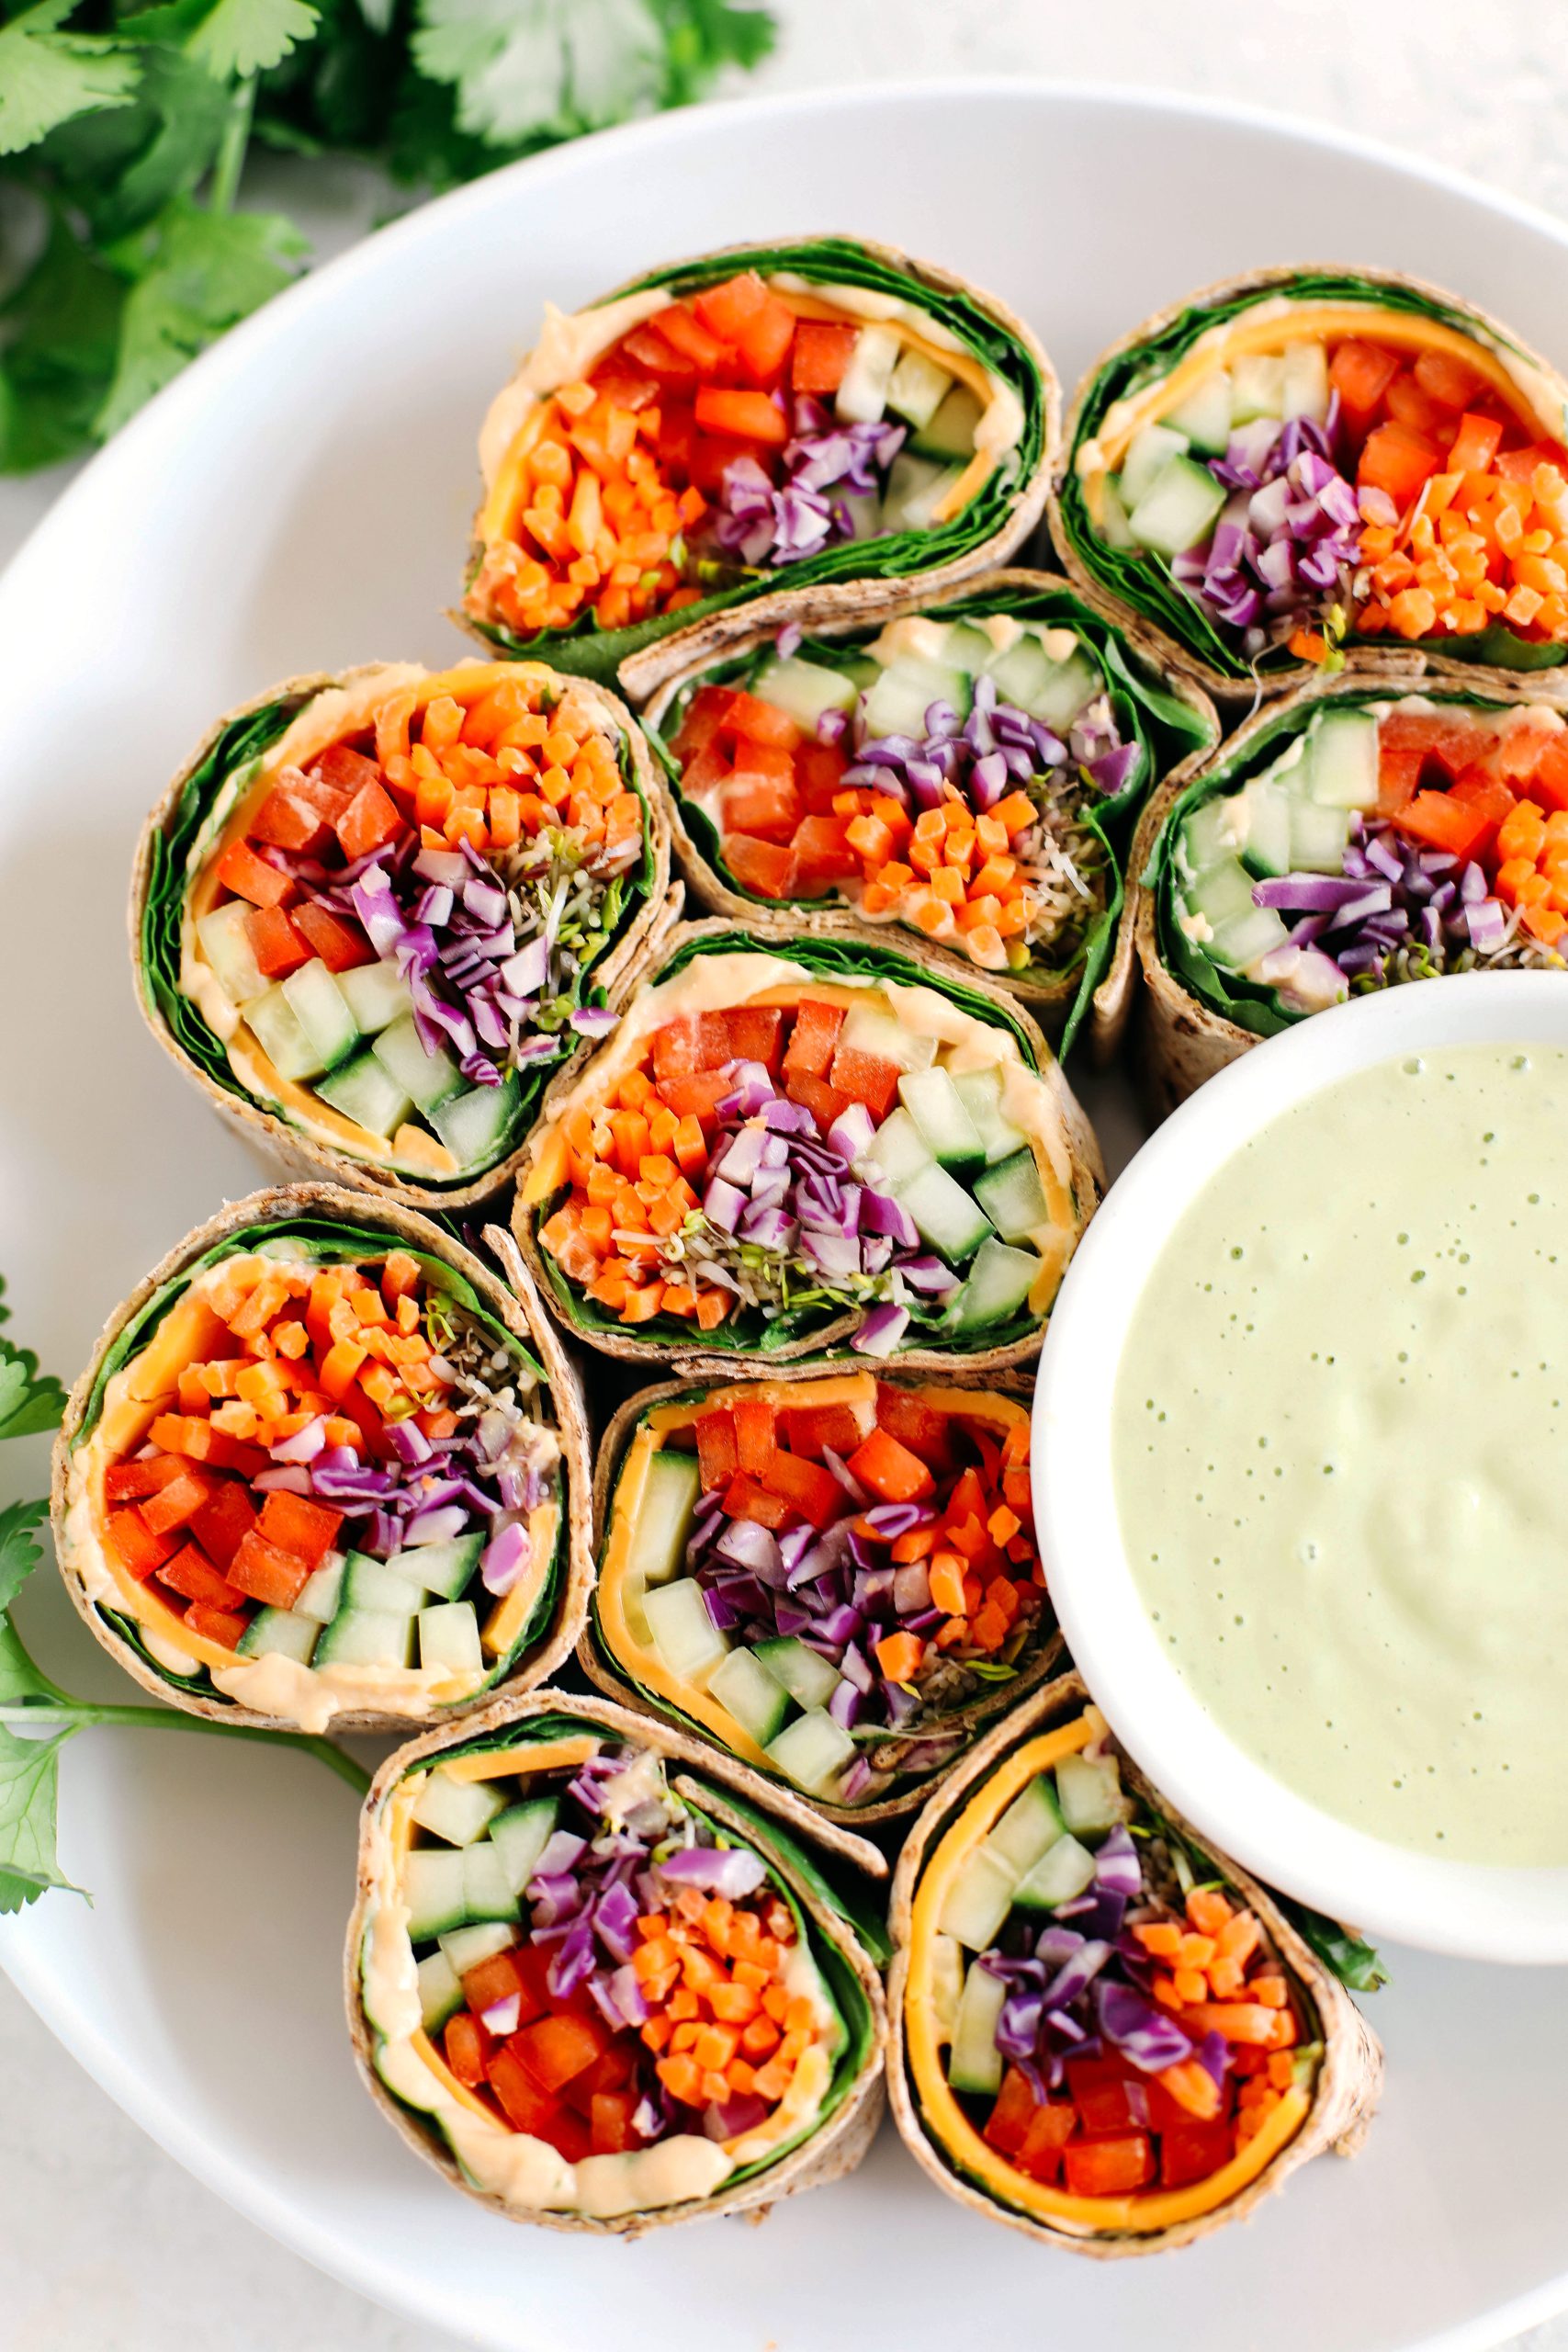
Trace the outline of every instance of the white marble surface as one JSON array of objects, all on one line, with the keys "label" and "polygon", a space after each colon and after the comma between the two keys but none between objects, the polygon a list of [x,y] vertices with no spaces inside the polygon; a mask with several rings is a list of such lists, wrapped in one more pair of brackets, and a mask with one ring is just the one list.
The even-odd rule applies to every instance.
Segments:
[{"label": "white marble surface", "polygon": [[[779,54],[750,85],[759,91],[976,73],[1034,74],[1170,88],[1297,113],[1395,144],[1568,216],[1568,13],[1541,0],[773,0],[784,31]],[[276,2246],[180,2171],[88,2080],[0,1980],[0,2352],[157,2352],[197,2336],[213,2352],[446,2352],[452,2342],[379,2312]],[[338,249],[372,222],[383,198],[367,174],[274,165],[265,194],[299,216],[323,254]],[[58,492],[61,474],[0,485],[0,560],[8,556]],[[1516,2352],[1568,2352],[1568,2318],[1518,2338]]]}]

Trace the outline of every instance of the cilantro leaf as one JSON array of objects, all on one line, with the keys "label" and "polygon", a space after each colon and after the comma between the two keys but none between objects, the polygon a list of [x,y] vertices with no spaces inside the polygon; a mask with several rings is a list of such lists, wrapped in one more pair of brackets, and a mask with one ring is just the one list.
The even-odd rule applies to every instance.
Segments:
[{"label": "cilantro leaf", "polygon": [[56,1851],[56,1816],[59,1754],[75,1725],[43,1740],[22,1740],[0,1725],[0,1913],[17,1911],[53,1888],[84,1894],[59,1871]]},{"label": "cilantro leaf", "polygon": [[[33,1539],[32,1532],[47,1516],[48,1505],[44,1499],[15,1503],[0,1513],[0,1640],[11,1631],[3,1616],[28,1577],[38,1566],[42,1555],[40,1547]],[[5,1688],[5,1659],[0,1652],[0,1695]]]},{"label": "cilantro leaf", "polygon": [[140,61],[113,40],[59,30],[76,0],[39,0],[37,5],[0,28],[0,155],[16,153],[36,143],[59,125],[89,108],[118,107],[129,101],[140,79]]},{"label": "cilantro leaf", "polygon": [[39,1374],[36,1355],[0,1338],[0,1440],[45,1432],[58,1426],[66,1402],[65,1392],[57,1379]]},{"label": "cilantro leaf", "polygon": [[120,108],[84,115],[55,130],[38,151],[38,161],[70,206],[82,211],[96,238],[112,240],[130,232],[178,195],[193,195],[212,164],[231,110],[232,95],[206,70],[159,38],[144,46],[141,80],[132,102]]},{"label": "cilantro leaf", "polygon": [[283,216],[242,212],[214,215],[180,198],[167,207],[138,235],[107,250],[107,259],[132,282],[125,304],[118,357],[112,380],[95,422],[101,435],[112,433],[213,339],[289,282],[309,247]]},{"label": "cilantro leaf", "polygon": [[727,64],[751,71],[772,52],[776,41],[776,27],[772,17],[761,7],[731,5],[731,0],[653,0],[654,9],[664,28],[667,46],[667,76],[661,102],[669,107],[687,104],[704,96],[720,69]]},{"label": "cilantro leaf", "polygon": [[248,78],[276,65],[299,42],[310,39],[318,23],[318,11],[308,0],[219,0],[188,41],[188,53],[218,79]]},{"label": "cilantro leaf", "polygon": [[509,145],[547,133],[565,135],[648,111],[660,101],[665,77],[665,42],[661,27],[646,0],[418,0],[419,22],[412,46],[414,62],[428,77],[453,85],[458,128],[494,144]]}]

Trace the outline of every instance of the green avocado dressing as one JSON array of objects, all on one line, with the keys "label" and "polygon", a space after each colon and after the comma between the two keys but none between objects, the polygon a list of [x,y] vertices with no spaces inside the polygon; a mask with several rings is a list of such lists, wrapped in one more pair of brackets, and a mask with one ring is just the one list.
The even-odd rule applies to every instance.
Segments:
[{"label": "green avocado dressing", "polygon": [[1484,1045],[1395,1059],[1338,1081],[1267,1125],[1214,1174],[1176,1227],[1137,1304],[1119,1367],[1113,1408],[1113,1466],[1122,1543],[1153,1624],[1196,1697],[1228,1735],[1295,1792],[1374,1837],[1456,1860],[1529,1866],[1568,1863],[1568,1054],[1555,1047]]}]

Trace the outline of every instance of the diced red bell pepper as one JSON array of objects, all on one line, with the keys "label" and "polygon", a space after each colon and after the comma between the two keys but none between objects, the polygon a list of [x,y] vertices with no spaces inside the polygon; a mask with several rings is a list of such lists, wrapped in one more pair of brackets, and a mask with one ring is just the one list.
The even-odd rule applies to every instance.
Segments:
[{"label": "diced red bell pepper", "polygon": [[183,1457],[156,1453],[145,1459],[109,1464],[104,1475],[105,1499],[110,1503],[132,1501],[159,1492],[165,1485],[185,1476],[187,1466]]},{"label": "diced red bell pepper", "polygon": [[1027,2079],[1016,2066],[1010,2065],[1005,2072],[999,2093],[982,2133],[985,2141],[1003,2154],[1012,2158],[1022,2148],[1039,2104]]},{"label": "diced red bell pepper", "polygon": [[861,1050],[840,1046],[835,1054],[829,1073],[830,1082],[840,1092],[863,1104],[878,1123],[887,1115],[896,1098],[900,1072],[897,1066]]},{"label": "diced red bell pepper", "polygon": [[663,391],[660,402],[660,419],[655,447],[660,465],[668,480],[678,488],[692,480],[696,443],[694,418],[689,401],[674,397],[672,387],[655,387],[656,392]]},{"label": "diced red bell pepper", "polygon": [[1330,388],[1338,392],[1346,424],[1354,435],[1366,432],[1377,415],[1388,389],[1402,366],[1399,355],[1381,346],[1351,337],[1339,345],[1328,362]]},{"label": "diced red bell pepper", "polygon": [[784,755],[785,773],[779,777],[736,770],[722,789],[721,804],[723,833],[756,836],[772,842],[789,844],[803,816],[803,805],[790,772],[788,755]]},{"label": "diced red bell pepper", "polygon": [[1426,755],[1422,750],[1393,751],[1382,746],[1380,750],[1379,784],[1379,812],[1385,816],[1393,816],[1407,805],[1417,790]]},{"label": "diced red bell pepper", "polygon": [[714,1408],[699,1416],[694,1425],[696,1437],[701,1487],[705,1493],[728,1483],[739,1466],[736,1428],[733,1414],[728,1408]]},{"label": "diced red bell pepper", "polygon": [[345,857],[351,862],[364,856],[389,842],[400,829],[404,822],[394,802],[378,780],[364,784],[336,821],[335,829]]},{"label": "diced red bell pepper", "polygon": [[791,368],[793,388],[798,394],[831,395],[837,391],[852,356],[859,330],[851,325],[802,319],[796,326]]},{"label": "diced red bell pepper", "polygon": [[785,1094],[788,1099],[800,1103],[810,1112],[819,1132],[825,1136],[835,1121],[848,1106],[850,1098],[840,1093],[827,1081],[801,1072],[785,1070]]},{"label": "diced red bell pepper", "polygon": [[779,449],[775,444],[726,434],[708,434],[697,430],[694,416],[687,473],[691,485],[711,501],[721,498],[728,469],[739,459],[748,459],[759,465],[771,480],[779,474]]},{"label": "diced red bell pepper", "polygon": [[548,1973],[555,1947],[527,1943],[513,1947],[512,1959],[518,1978],[522,2000],[521,2021],[525,2023],[549,2014],[596,2015],[585,1985],[568,1996],[556,1995],[549,1987]]},{"label": "diced red bell pepper", "polygon": [[274,907],[297,894],[297,887],[289,876],[258,856],[246,842],[239,841],[232,842],[218,863],[217,880],[232,894],[257,907]]},{"label": "diced red bell pepper", "polygon": [[599,2057],[610,2038],[609,2029],[595,2018],[563,2014],[545,2016],[521,2028],[509,2041],[508,2047],[513,2049],[538,2086],[550,2097]]},{"label": "diced red bell pepper", "polygon": [[623,2090],[631,2085],[637,2071],[640,2045],[626,2033],[617,2033],[592,2064],[570,2081],[563,2092],[563,2098],[586,2118],[589,2114],[592,2098],[604,2092]]},{"label": "diced red bell pepper", "polygon": [[797,890],[803,895],[820,895],[830,889],[835,883],[853,878],[861,873],[861,860],[847,839],[848,820],[829,814],[806,814],[799,822],[793,839]]},{"label": "diced red bell pepper", "polygon": [[177,1535],[155,1535],[146,1526],[135,1506],[109,1511],[107,1525],[108,1543],[119,1563],[134,1577],[142,1580],[159,1568],[180,1548]]},{"label": "diced red bell pepper", "polygon": [[1382,489],[1402,509],[1416,496],[1427,481],[1442,467],[1442,452],[1428,436],[1412,432],[1408,427],[1392,422],[1377,427],[1367,438],[1359,460],[1357,480],[1360,486]]},{"label": "diced red bell pepper", "polygon": [[[753,765],[759,749],[793,753],[802,743],[801,729],[787,712],[760,697],[742,691],[734,692],[725,723],[726,731],[737,741],[736,764]],[[757,772],[772,772],[764,767]]]},{"label": "diced red bell pepper", "polygon": [[953,1458],[949,1419],[911,1391],[893,1384],[878,1382],[876,1404],[877,1425],[932,1469],[940,1472],[950,1466]]},{"label": "diced red bell pepper", "polygon": [[1431,433],[1437,430],[1439,440],[1445,440],[1453,433],[1452,414],[1423,389],[1412,370],[1403,371],[1391,381],[1385,396],[1388,413],[1393,420],[1418,433]]},{"label": "diced red bell pepper", "polygon": [[725,346],[684,304],[675,302],[646,322],[650,330],[659,334],[701,375],[709,376],[717,372],[726,361]]},{"label": "diced red bell pepper", "polygon": [[619,364],[613,358],[602,364],[590,379],[596,392],[612,405],[636,413],[659,400],[659,389],[651,378]]},{"label": "diced red bell pepper", "polygon": [[1504,429],[1501,421],[1467,412],[1461,415],[1445,462],[1445,470],[1454,472],[1488,470],[1500,445]]},{"label": "diced red bell pepper", "polygon": [[1067,2084],[1086,2135],[1111,2136],[1150,2128],[1151,2119],[1145,2081],[1111,2058],[1093,2060],[1069,2060],[1066,2069]]},{"label": "diced red bell pepper", "polygon": [[659,1095],[678,1119],[690,1115],[696,1117],[707,1132],[718,1125],[717,1104],[733,1091],[732,1081],[721,1069],[659,1078]]},{"label": "diced red bell pepper", "polygon": [[267,979],[283,978],[310,960],[311,951],[282,907],[251,908],[244,916],[244,927],[257,967]]},{"label": "diced red bell pepper", "polygon": [[764,391],[725,389],[703,384],[696,392],[694,413],[698,432],[723,435],[782,447],[789,440],[791,428],[784,410]]},{"label": "diced red bell pepper", "polygon": [[1551,741],[1538,757],[1533,774],[1522,788],[1523,794],[1549,810],[1568,809],[1568,734]]},{"label": "diced red bell pepper", "polygon": [[465,2000],[477,2015],[522,1992],[522,1981],[517,1969],[515,1949],[507,1949],[485,1958],[465,1973],[461,1980]]},{"label": "diced red bell pepper", "polygon": [[842,779],[849,762],[845,753],[839,746],[804,741],[795,755],[795,780],[809,815],[832,815],[835,796],[844,789]]},{"label": "diced red bell pepper", "polygon": [[593,2095],[589,2122],[592,2149],[594,2154],[615,2154],[637,2148],[641,2144],[640,2135],[635,2131],[632,2120],[639,2101],[634,2090],[602,2091]]},{"label": "diced red bell pepper", "polygon": [[737,344],[747,372],[758,384],[774,384],[786,373],[797,326],[796,315],[786,303],[770,292],[762,304],[742,326]]},{"label": "diced red bell pepper", "polygon": [[1457,857],[1461,862],[1470,858],[1490,831],[1495,832],[1495,825],[1482,809],[1455,798],[1452,792],[1420,791],[1393,820],[1399,831],[1416,840]]},{"label": "diced red bell pepper", "polygon": [[722,859],[737,886],[757,897],[780,900],[793,894],[796,862],[793,849],[779,842],[761,839],[750,833],[726,830],[721,842]]},{"label": "diced red bell pepper", "polygon": [[702,1015],[705,1067],[711,1068],[725,1061],[744,1060],[759,1062],[776,1077],[782,1065],[784,1014],[782,1007],[739,1006],[727,1012]]},{"label": "diced red bell pepper", "polygon": [[156,1492],[146,1497],[139,1508],[144,1524],[155,1534],[172,1533],[186,1527],[208,1499],[216,1481],[197,1464],[186,1463],[178,1476],[162,1484]]},{"label": "diced red bell pepper", "polygon": [[1205,2179],[1230,2162],[1235,2150],[1233,2126],[1224,2121],[1200,2122],[1190,2117],[1161,2133],[1159,2143],[1160,2181],[1167,2188],[1179,2188]]},{"label": "diced red bell pepper", "polygon": [[217,1610],[243,1613],[246,1597],[223,1577],[193,1543],[186,1542],[158,1571],[158,1580],[188,1601],[197,1602]]},{"label": "diced red bell pepper", "polygon": [[508,2121],[519,2132],[547,2140],[562,2111],[557,2099],[542,2091],[514,2047],[516,2035],[494,2047],[488,2057],[488,2079]]},{"label": "diced red bell pepper", "polygon": [[760,1477],[767,1471],[776,1450],[773,1407],[766,1398],[748,1396],[738,1398],[730,1408],[735,1430],[739,1468]]},{"label": "diced red bell pepper", "polygon": [[377,960],[376,952],[358,925],[314,902],[307,901],[293,911],[292,922],[314,953],[333,974],[355,968]]},{"label": "diced red bell pepper", "polygon": [[739,1470],[725,1490],[723,1507],[729,1518],[750,1520],[776,1532],[784,1525],[789,1514],[789,1506],[783,1498],[766,1490],[754,1476]]},{"label": "diced red bell pepper", "polygon": [[1516,807],[1516,795],[1504,780],[1478,765],[1465,771],[1454,783],[1448,797],[1453,802],[1471,809],[1485,824],[1472,854],[1484,857],[1492,849],[1498,830]]},{"label": "diced red bell pepper", "polygon": [[1046,2185],[1060,2180],[1065,2151],[1076,2144],[1077,2115],[1071,2102],[1051,2100],[1036,2108],[1022,2143],[1012,2159],[1018,2170]]},{"label": "diced red bell pepper", "polygon": [[306,1563],[269,1541],[254,1527],[242,1539],[228,1566],[229,1580],[247,1595],[267,1606],[290,1610],[311,1572]]},{"label": "diced red bell pepper", "polygon": [[785,1073],[801,1072],[820,1079],[828,1074],[846,1015],[843,1008],[807,995],[798,1000],[789,1042],[784,1053],[783,1067]]},{"label": "diced red bell pepper", "polygon": [[166,1413],[158,1416],[148,1433],[152,1443],[164,1451],[197,1459],[213,1468],[233,1471],[248,1478],[270,1464],[265,1449],[213,1428],[209,1420],[200,1417]]},{"label": "diced red bell pepper", "polygon": [[493,2041],[479,2018],[469,2011],[459,2011],[447,2020],[444,2035],[446,2063],[457,2079],[469,2088],[478,2089],[487,2079],[488,2061],[493,2048]]},{"label": "diced red bell pepper", "polygon": [[258,1514],[244,1487],[236,1480],[225,1479],[216,1487],[191,1520],[190,1532],[208,1556],[226,1570],[245,1535],[255,1525]]},{"label": "diced red bell pepper", "polygon": [[280,786],[269,793],[250,820],[249,838],[293,852],[313,853],[324,845],[328,828],[321,812],[304,797]]},{"label": "diced red bell pepper", "polygon": [[685,354],[680,352],[660,333],[645,322],[626,335],[620,348],[661,387],[670,384],[689,388],[696,382],[696,371],[693,362]]},{"label": "diced red bell pepper", "polygon": [[852,1474],[881,1501],[899,1502],[924,1498],[934,1491],[934,1478],[924,1462],[880,1426],[863,1441],[847,1462]]},{"label": "diced red bell pepper", "polygon": [[844,1511],[849,1501],[845,1490],[826,1466],[777,1449],[761,1478],[771,1492],[782,1496],[808,1524],[820,1531],[831,1525]]},{"label": "diced red bell pepper", "polygon": [[318,784],[342,807],[367,785],[383,780],[379,764],[372,758],[343,742],[333,743],[322,753],[306,780]]},{"label": "diced red bell pepper", "polygon": [[778,1409],[778,1430],[794,1454],[807,1461],[820,1462],[825,1445],[846,1459],[865,1434],[852,1408],[845,1402],[820,1406],[784,1406]]},{"label": "diced red bell pepper", "polygon": [[249,1622],[246,1616],[238,1612],[219,1609],[202,1601],[193,1601],[183,1613],[183,1623],[197,1635],[230,1650],[236,1649]]},{"label": "diced red bell pepper", "polygon": [[1482,381],[1475,372],[1448,351],[1427,348],[1416,356],[1413,372],[1419,386],[1440,405],[1450,410],[1464,410],[1482,390]]},{"label": "diced red bell pepper", "polygon": [[689,1014],[660,1026],[653,1036],[653,1067],[656,1080],[661,1086],[665,1078],[698,1072],[711,1066],[702,1060],[702,1034],[699,1015]]},{"label": "diced red bell pepper", "polygon": [[733,772],[730,757],[724,744],[716,739],[692,755],[682,770],[682,788],[688,797],[711,804],[716,793],[720,797]]},{"label": "diced red bell pepper", "polygon": [[671,744],[671,752],[683,764],[709,747],[723,726],[734,696],[732,689],[707,685],[699,688],[690,700]]},{"label": "diced red bell pepper", "polygon": [[284,1491],[268,1493],[260,1511],[259,1532],[268,1541],[314,1569],[335,1542],[344,1515],[309,1498]]},{"label": "diced red bell pepper", "polygon": [[770,300],[768,289],[757,272],[749,270],[697,293],[692,304],[699,319],[720,341],[737,348],[749,323],[757,317]]},{"label": "diced red bell pepper", "polygon": [[1146,2186],[1154,2177],[1155,2161],[1152,2141],[1147,2132],[1134,2132],[1120,2137],[1077,2141],[1066,2146],[1062,2156],[1066,2185],[1071,2193],[1082,2197],[1120,2196]]}]

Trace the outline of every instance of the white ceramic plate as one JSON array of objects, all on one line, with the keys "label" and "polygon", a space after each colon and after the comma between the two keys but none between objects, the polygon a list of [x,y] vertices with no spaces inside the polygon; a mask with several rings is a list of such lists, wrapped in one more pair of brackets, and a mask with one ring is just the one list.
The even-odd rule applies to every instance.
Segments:
[{"label": "white ceramic plate", "polygon": [[[288,673],[378,658],[450,659],[460,644],[441,614],[457,589],[475,484],[474,430],[549,295],[571,306],[657,260],[766,233],[848,229],[940,258],[998,290],[1041,329],[1068,385],[1099,347],[1173,295],[1248,265],[1329,256],[1405,267],[1466,289],[1560,359],[1568,359],[1568,236],[1546,220],[1378,152],[1247,116],[1100,93],[998,84],[757,103],[684,115],[564,150],[456,194],[376,238],[265,310],[178,382],[85,473],[0,583],[1,1250],[20,1333],[64,1374],[79,1366],[107,1310],[183,1230],[265,1172],[209,1115],[141,1030],[127,975],[121,910],[134,832],[168,774],[214,715]],[[62,1856],[95,1907],[59,1894],[0,1929],[0,1960],[79,2059],[173,2154],[265,2228],[373,2297],[508,2351],[945,2352],[976,2340],[1109,2351],[1188,2337],[1174,2298],[1197,2313],[1209,2352],[1487,2346],[1568,2302],[1562,2214],[1568,2206],[1568,2012],[1562,1977],[1396,1955],[1398,1984],[1375,2004],[1392,2062],[1386,2109],[1360,2160],[1320,2160],[1255,2222],[1170,2260],[1088,2264],[978,2222],[927,2187],[888,2133],[852,2182],[778,2209],[762,2230],[712,2224],[623,2248],[506,2225],[454,2195],[402,2147],[355,2082],[339,2012],[339,1948],[352,1883],[354,1810],[345,1792],[310,1762],[178,1736],[92,1734],[65,1757]],[[58,1675],[107,1691],[114,1675],[46,1589],[23,1619]]]}]

